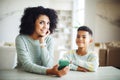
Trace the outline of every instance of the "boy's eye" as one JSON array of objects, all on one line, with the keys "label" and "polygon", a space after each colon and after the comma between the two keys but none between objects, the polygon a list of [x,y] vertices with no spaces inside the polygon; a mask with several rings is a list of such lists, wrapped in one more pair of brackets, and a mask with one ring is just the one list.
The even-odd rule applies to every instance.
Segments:
[{"label": "boy's eye", "polygon": [[86,36],[83,36],[83,38],[86,38]]},{"label": "boy's eye", "polygon": [[77,38],[80,38],[79,34],[78,36],[77,34]]}]

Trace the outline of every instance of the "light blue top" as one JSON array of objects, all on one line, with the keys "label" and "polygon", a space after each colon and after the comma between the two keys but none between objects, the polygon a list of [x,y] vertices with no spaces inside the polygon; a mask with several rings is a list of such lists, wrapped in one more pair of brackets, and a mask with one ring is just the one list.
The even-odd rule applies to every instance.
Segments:
[{"label": "light blue top", "polygon": [[40,47],[40,44],[39,40],[34,40],[28,36],[26,35],[18,35],[16,38],[16,47],[18,58],[18,63],[19,67],[25,70],[25,71],[41,74],[46,74],[47,67],[48,68],[49,68],[53,66],[53,62],[54,56],[53,51],[54,53],[54,45],[53,41],[54,42],[52,37],[50,36],[45,39],[46,47]]},{"label": "light blue top", "polygon": [[62,58],[64,60],[72,61],[73,62],[69,65],[71,70],[77,70],[78,66],[88,69],[90,71],[96,71],[99,65],[99,62],[97,54],[93,52],[89,51],[88,51],[86,55],[82,56],[78,55],[76,52],[76,50],[71,50],[65,54],[64,55]]}]

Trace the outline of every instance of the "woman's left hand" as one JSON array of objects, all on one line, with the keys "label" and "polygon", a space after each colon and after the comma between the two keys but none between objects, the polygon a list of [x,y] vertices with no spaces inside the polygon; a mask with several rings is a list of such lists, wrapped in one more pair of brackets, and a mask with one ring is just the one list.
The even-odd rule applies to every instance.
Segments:
[{"label": "woman's left hand", "polygon": [[45,36],[39,38],[39,42],[42,43],[44,43],[45,38],[50,34],[50,30],[47,31]]}]

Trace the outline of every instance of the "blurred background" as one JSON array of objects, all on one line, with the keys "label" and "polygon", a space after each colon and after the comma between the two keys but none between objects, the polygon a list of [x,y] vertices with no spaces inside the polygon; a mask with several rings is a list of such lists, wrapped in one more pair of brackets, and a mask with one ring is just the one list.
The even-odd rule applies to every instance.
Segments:
[{"label": "blurred background", "polygon": [[97,47],[98,46],[102,43],[104,43],[114,41],[120,41],[120,0],[0,0],[0,45],[5,44],[10,46],[14,44],[16,36],[19,34],[19,30],[20,20],[23,14],[23,12],[26,7],[37,6],[41,6],[55,9],[56,10],[58,14],[59,20],[57,27],[58,27],[53,35],[52,35],[55,39],[55,53],[61,53],[60,56],[68,50],[77,48],[76,47],[75,39],[76,37],[76,30],[79,26],[84,25],[85,25],[91,28],[94,33],[94,44],[95,42]]}]

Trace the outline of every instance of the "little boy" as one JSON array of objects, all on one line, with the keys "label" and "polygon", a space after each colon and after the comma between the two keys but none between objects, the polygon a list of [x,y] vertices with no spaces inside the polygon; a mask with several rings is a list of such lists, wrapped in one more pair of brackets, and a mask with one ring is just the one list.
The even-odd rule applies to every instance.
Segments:
[{"label": "little boy", "polygon": [[79,49],[71,50],[62,57],[62,60],[68,60],[70,62],[70,66],[69,64],[71,70],[75,70],[84,72],[91,71],[96,71],[98,67],[99,63],[98,61],[98,57],[97,54],[96,54],[92,51],[88,50],[90,43],[92,43],[93,39],[92,41],[92,36],[93,34],[91,29],[86,26],[82,26],[78,28],[77,33],[76,39],[76,43],[78,47],[78,48]]}]

